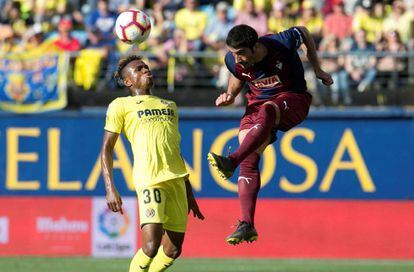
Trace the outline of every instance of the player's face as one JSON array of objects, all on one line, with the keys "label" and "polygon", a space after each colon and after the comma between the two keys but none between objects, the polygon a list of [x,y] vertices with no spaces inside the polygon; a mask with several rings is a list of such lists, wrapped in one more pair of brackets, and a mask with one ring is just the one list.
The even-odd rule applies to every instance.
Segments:
[{"label": "player's face", "polygon": [[128,72],[126,77],[125,80],[126,85],[130,88],[143,89],[150,89],[153,85],[153,76],[150,69],[146,63],[141,60],[134,60],[128,64],[126,68]]},{"label": "player's face", "polygon": [[244,47],[236,49],[231,47],[229,47],[229,49],[232,54],[234,58],[236,63],[241,65],[243,68],[247,68],[253,65],[254,53],[252,49],[247,47]]}]

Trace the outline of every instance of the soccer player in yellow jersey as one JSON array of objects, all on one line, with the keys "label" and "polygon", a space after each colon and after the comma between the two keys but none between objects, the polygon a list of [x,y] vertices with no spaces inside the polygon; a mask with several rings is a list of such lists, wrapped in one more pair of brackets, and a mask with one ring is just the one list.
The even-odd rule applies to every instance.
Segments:
[{"label": "soccer player in yellow jersey", "polygon": [[178,114],[176,105],[173,101],[164,100],[152,95],[150,90],[153,85],[153,76],[147,64],[138,56],[130,56],[119,62],[115,78],[129,88],[131,96],[118,98],[109,105],[107,112],[104,137],[101,153],[101,161],[103,177],[105,182],[107,205],[112,212],[122,212],[122,201],[114,183],[112,174],[113,164],[113,149],[121,131],[131,144],[134,157],[133,179],[138,197],[140,222],[142,241],[142,246],[133,258],[130,265],[129,272],[141,272],[145,271],[154,272],[165,271],[180,254],[185,233],[188,213],[192,210],[194,216],[200,219],[204,219],[195,200],[180,150],[180,136],[178,128]]}]

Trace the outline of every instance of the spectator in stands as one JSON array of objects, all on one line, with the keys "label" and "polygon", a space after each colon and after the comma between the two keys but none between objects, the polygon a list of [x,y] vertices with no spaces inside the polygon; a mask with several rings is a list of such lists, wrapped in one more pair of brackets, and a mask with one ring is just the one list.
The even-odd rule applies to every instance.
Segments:
[{"label": "spectator in stands", "polygon": [[[398,83],[398,74],[402,72],[406,69],[407,64],[405,58],[401,58],[395,57],[391,55],[387,55],[378,59],[377,70],[380,75],[388,79],[384,81],[386,81],[389,89],[397,87]],[[396,31],[392,31],[387,33],[386,33],[381,41],[377,46],[377,51],[389,52],[394,53],[399,53],[407,51],[406,46],[402,42],[399,33]]]},{"label": "spectator in stands", "polygon": [[311,0],[305,0],[302,4],[302,13],[298,20],[296,24],[300,26],[305,26],[309,31],[315,41],[317,45],[321,39],[322,32],[323,20],[321,16],[316,10]]},{"label": "spectator in stands", "polygon": [[101,70],[101,66],[105,67],[105,80],[99,82],[106,85],[111,84],[111,87],[115,87],[113,80],[111,80],[113,72],[115,71],[117,60],[118,59],[114,49],[117,41],[114,31],[115,22],[117,17],[116,13],[109,10],[108,0],[98,0],[97,5],[97,10],[92,11],[87,20],[86,27],[88,38],[86,46],[86,49],[81,50],[75,62],[74,76],[74,80],[76,84],[86,90],[90,90],[94,88],[100,76]]},{"label": "spectator in stands", "polygon": [[[163,24],[163,29],[165,30],[167,39],[172,38],[176,26],[175,25],[175,16],[178,6],[178,4],[173,1],[169,0],[165,0],[161,8],[162,8],[162,14],[164,19]],[[155,3],[154,6],[154,10],[156,13],[155,8]]]},{"label": "spectator in stands", "polygon": [[49,39],[50,40],[45,40],[45,33],[42,28],[41,24],[35,24],[29,28],[25,33],[22,39],[20,44],[15,49],[15,53],[43,54],[48,52],[52,52],[56,49],[53,45],[53,41]]},{"label": "spectator in stands", "polygon": [[406,44],[408,49],[413,50],[414,48],[414,1],[412,0],[406,0],[406,7],[407,9],[404,15],[404,22],[403,28],[407,31],[408,39],[405,43]]},{"label": "spectator in stands", "polygon": [[333,56],[324,56],[321,60],[321,68],[325,71],[331,75],[334,82],[331,86],[327,87],[325,85],[319,84],[320,89],[330,88],[331,92],[331,101],[333,105],[338,105],[340,96],[342,96],[343,102],[346,105],[350,105],[352,101],[351,98],[348,86],[346,85],[347,81],[347,73],[344,69],[344,57],[336,55],[341,51],[339,38],[333,35],[328,35],[323,38],[320,44],[319,49],[319,53],[325,53],[335,55]]},{"label": "spectator in stands", "polygon": [[[254,0],[253,3],[254,1],[255,10],[258,12],[262,13],[266,13],[270,12],[272,4],[273,3],[277,1],[267,0]],[[233,6],[234,8],[238,13],[244,10],[246,10],[248,0],[234,0],[233,2]],[[281,0],[277,0],[279,1]]]},{"label": "spectator in stands", "polygon": [[72,21],[72,25],[74,29],[81,29],[85,28],[83,23],[84,19],[82,13],[78,10],[69,2],[67,2],[66,5],[60,5],[58,6],[56,11],[51,18],[51,22],[53,26],[58,26],[62,19],[69,19]]},{"label": "spectator in stands", "polygon": [[111,0],[108,2],[109,10],[119,13],[120,13],[129,9],[130,3],[130,1],[128,0]]},{"label": "spectator in stands", "polygon": [[272,9],[271,15],[269,17],[268,22],[268,26],[269,32],[273,33],[277,33],[286,30],[291,27],[295,25],[295,18],[291,17],[288,11],[289,6],[285,5],[282,1],[278,1],[273,4]]},{"label": "spectator in stands", "polygon": [[156,70],[161,69],[167,67],[168,61],[168,56],[166,51],[164,48],[164,43],[167,39],[167,31],[168,29],[165,25],[165,17],[163,11],[163,6],[162,2],[154,2],[152,10],[148,10],[148,14],[152,17],[152,23],[151,34],[148,39],[147,44],[146,50],[155,55],[148,58],[148,62],[152,70]]},{"label": "spectator in stands", "polygon": [[175,23],[177,28],[184,31],[186,40],[191,44],[188,49],[197,51],[202,48],[202,36],[207,25],[207,15],[203,12],[198,9],[198,0],[185,0],[184,2],[185,7],[177,12],[175,16]]},{"label": "spectator in stands", "polygon": [[65,51],[76,51],[80,50],[81,46],[79,40],[73,37],[72,37],[71,33],[73,26],[73,25],[72,21],[68,18],[64,18],[59,22],[58,29],[59,32],[58,37],[53,43],[58,49],[58,50]]},{"label": "spectator in stands", "polygon": [[[17,36],[13,29],[11,19],[10,17],[11,11],[14,7],[13,8],[13,3],[10,1],[6,1],[8,2],[4,3],[3,9],[0,10],[0,49],[1,55],[8,53],[12,51],[16,41],[15,42]],[[14,10],[18,12],[17,8]]]},{"label": "spectator in stands", "polygon": [[[179,53],[184,54],[189,51],[189,44],[186,38],[184,30],[180,29],[176,29],[172,38],[168,40],[164,43],[164,50],[170,54],[175,53]],[[181,81],[188,73],[188,66],[195,63],[194,59],[190,57],[179,57],[178,59],[174,58],[174,80]]]},{"label": "spectator in stands", "polygon": [[[375,51],[373,44],[367,42],[366,38],[366,34],[364,30],[360,30],[354,34],[354,43],[350,51],[351,54],[346,56],[345,61],[345,68],[352,82],[357,84],[357,89],[359,92],[363,92],[371,85],[374,80],[376,76],[376,57],[372,55]],[[350,86],[348,82],[346,82],[346,86]]]},{"label": "spectator in stands", "polygon": [[399,0],[395,0],[392,5],[392,10],[383,23],[383,32],[386,33],[393,31],[398,31],[400,35],[401,39],[404,43],[407,43],[410,37],[411,32],[410,34],[412,19],[409,13],[405,13],[405,6],[403,1]]},{"label": "spectator in stands", "polygon": [[11,25],[15,34],[18,36],[22,37],[26,31],[27,30],[27,26],[26,22],[22,17],[20,12],[20,8],[21,6],[19,2],[13,2],[12,7],[8,10],[8,14],[6,15],[6,19],[5,23]]},{"label": "spectator in stands", "polygon": [[352,16],[347,15],[344,10],[344,5],[342,1],[333,6],[333,13],[326,16],[325,21],[323,27],[323,36],[326,37],[332,35],[340,40],[342,40],[351,36],[352,36]]},{"label": "spectator in stands", "polygon": [[203,35],[203,40],[207,47],[217,51],[223,50],[225,47],[225,42],[227,35],[230,30],[235,24],[229,20],[227,15],[229,7],[226,2],[222,1],[216,5],[216,16],[212,18],[209,22],[207,27]]},{"label": "spectator in stands", "polygon": [[[359,0],[350,0],[346,1],[340,0],[325,0],[322,8],[321,7],[321,12],[324,17],[334,12],[334,8],[337,4],[342,3],[344,4],[344,10],[346,14],[352,14],[352,11],[350,12],[349,13],[347,9],[345,9],[345,4],[348,2],[355,2]],[[352,8],[353,10],[353,5]]]},{"label": "spectator in stands", "polygon": [[245,9],[239,12],[236,17],[235,23],[236,25],[241,24],[245,24],[250,26],[254,28],[257,32],[259,36],[265,35],[268,33],[267,24],[267,17],[265,13],[261,11],[257,11],[255,7],[255,4],[253,0],[246,0],[246,1]]},{"label": "spectator in stands", "polygon": [[224,57],[227,52],[225,42],[228,33],[234,25],[234,23],[228,19],[228,12],[230,7],[227,2],[221,1],[216,6],[216,15],[210,20],[203,37],[204,42],[207,46],[207,48],[218,52],[218,60],[212,58],[210,62],[204,61],[210,66],[215,78],[214,77],[215,84],[218,88],[222,88],[224,89],[228,82],[229,72],[224,63]]},{"label": "spectator in stands", "polygon": [[6,1],[6,2],[2,8],[0,10],[0,24],[9,24],[10,22],[9,18],[10,12],[10,11],[13,7],[13,2],[9,1]]},{"label": "spectator in stands", "polygon": [[383,29],[383,23],[385,19],[385,8],[383,2],[379,1],[374,4],[370,0],[362,2],[362,9],[358,9],[354,17],[353,24],[353,31],[357,32],[360,30],[364,30],[366,34],[367,42],[374,43],[380,40]]},{"label": "spectator in stands", "polygon": [[109,10],[108,0],[99,0],[97,4],[97,10],[92,11],[88,19],[87,23],[87,27],[89,46],[96,47],[113,47],[116,42],[115,35],[113,30],[115,25],[117,14]]},{"label": "spectator in stands", "polygon": [[186,53],[189,51],[188,46],[188,42],[187,42],[184,30],[180,29],[176,29],[173,34],[173,38],[168,40],[164,43],[164,50],[167,52],[171,52]]}]

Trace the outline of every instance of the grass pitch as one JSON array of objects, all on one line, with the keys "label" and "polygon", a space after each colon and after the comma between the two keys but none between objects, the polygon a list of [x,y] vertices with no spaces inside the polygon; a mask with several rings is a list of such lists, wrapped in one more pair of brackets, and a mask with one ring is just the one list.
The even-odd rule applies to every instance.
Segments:
[{"label": "grass pitch", "polygon": [[[414,262],[404,261],[355,260],[309,260],[287,259],[280,260],[270,259],[180,259],[167,271],[172,272],[237,272],[241,271],[262,272],[369,272],[410,272],[414,271]],[[87,258],[44,258],[22,257],[15,258],[0,258],[0,271],[3,272],[112,272],[127,272],[129,268],[129,259],[109,259]]]}]

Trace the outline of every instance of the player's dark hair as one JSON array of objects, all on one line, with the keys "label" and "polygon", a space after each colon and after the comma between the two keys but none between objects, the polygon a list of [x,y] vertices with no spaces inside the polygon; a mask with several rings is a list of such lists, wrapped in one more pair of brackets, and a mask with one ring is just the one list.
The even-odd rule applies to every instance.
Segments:
[{"label": "player's dark hair", "polygon": [[253,49],[253,48],[256,43],[258,39],[258,35],[256,31],[251,27],[247,25],[243,24],[235,26],[229,31],[229,32],[226,39],[226,44],[230,47],[237,49],[241,48],[242,47],[247,47],[251,49]]},{"label": "player's dark hair", "polygon": [[122,86],[123,84],[124,86],[123,80],[124,82],[123,73],[123,69],[131,62],[137,60],[142,60],[142,57],[137,55],[131,55],[120,59],[120,61],[118,63],[117,69],[114,74],[114,78],[117,83]]}]

